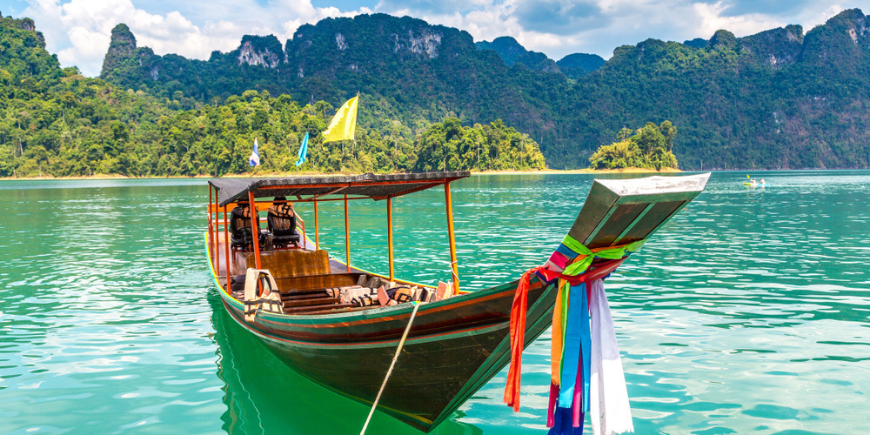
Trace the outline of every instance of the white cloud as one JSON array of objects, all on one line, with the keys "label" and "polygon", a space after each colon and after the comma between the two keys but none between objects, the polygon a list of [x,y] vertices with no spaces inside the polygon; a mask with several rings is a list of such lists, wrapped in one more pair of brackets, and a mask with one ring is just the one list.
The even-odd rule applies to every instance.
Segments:
[{"label": "white cloud", "polygon": [[[803,24],[806,32],[847,7],[859,7],[870,13],[870,0],[858,0],[847,6],[832,0],[456,0],[356,0],[369,3],[380,1],[373,10],[399,16],[407,15],[468,31],[477,40],[491,40],[500,36],[513,36],[528,49],[543,52],[555,60],[575,52],[595,53],[608,58],[616,46],[637,43],[648,38],[681,41],[698,37],[709,38],[716,30],[724,28],[741,37],[788,24]],[[190,58],[207,59],[213,50],[229,51],[237,47],[244,34],[262,35],[273,34],[282,42],[290,38],[301,25],[329,17],[352,16],[373,11],[364,6],[348,11],[333,7],[315,7],[310,0],[270,0],[265,3],[257,0],[215,0],[181,3],[170,0],[49,0],[28,0],[31,6],[23,13],[35,19],[38,28],[45,33],[49,51],[56,52],[63,65],[78,65],[87,75],[98,75],[109,42],[111,28],[122,22],[128,24],[141,46],[150,46],[157,54],[176,53]]]},{"label": "white cloud", "polygon": [[[375,10],[398,15],[408,14],[435,23],[453,26],[467,31],[477,40],[491,40],[499,36],[512,36],[529,50],[541,51],[556,60],[568,54],[579,52],[594,53],[609,58],[615,48],[621,45],[633,45],[649,38],[679,41],[700,37],[707,39],[717,30],[726,29],[741,37],[789,24],[802,24],[806,32],[846,8],[832,0],[806,1],[795,8],[794,4],[803,0],[723,0],[716,2],[706,2],[698,0],[528,0],[493,0],[475,1],[473,9],[462,13],[446,13],[442,9],[428,4],[440,2],[420,0],[397,7],[393,0],[382,0]],[[870,13],[870,0],[859,0],[847,7],[859,7]]]},{"label": "white cloud", "polygon": [[[172,11],[162,14],[153,14],[134,5],[131,0],[73,0],[66,2],[59,0],[34,0],[23,13],[36,21],[37,28],[45,34],[48,50],[56,53],[63,66],[77,65],[86,75],[95,76],[99,74],[104,56],[110,43],[111,29],[119,23],[127,24],[135,36],[138,45],[150,47],[158,54],[174,53],[190,58],[207,59],[213,50],[229,51],[236,48],[244,34],[266,35],[274,33],[283,43],[302,24],[316,22],[327,17],[352,16],[370,11],[364,8],[357,11],[342,12],[336,8],[316,8],[307,0],[282,0],[263,7],[250,0],[242,0],[234,5],[249,12],[244,15],[232,15],[218,21],[206,21],[198,25],[178,11]],[[225,4],[221,4],[225,11],[232,12]]]},{"label": "white cloud", "polygon": [[726,8],[721,1],[714,4],[710,4],[700,3],[693,5],[696,15],[700,18],[698,30],[702,35],[711,35],[716,31],[722,29],[728,30],[738,36],[742,36],[754,34],[762,31],[784,26],[790,24],[779,19],[756,13],[734,16],[724,16]]}]

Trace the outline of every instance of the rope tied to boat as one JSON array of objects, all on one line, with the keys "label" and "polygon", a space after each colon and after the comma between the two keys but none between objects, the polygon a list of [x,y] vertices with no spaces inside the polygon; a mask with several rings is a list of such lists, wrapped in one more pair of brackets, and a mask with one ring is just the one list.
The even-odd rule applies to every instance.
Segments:
[{"label": "rope tied to boat", "polygon": [[413,301],[412,303],[414,307],[404,332],[400,340],[395,354],[378,393],[361,431],[360,435],[364,435],[384,390],[388,380],[390,377],[403,346],[411,328],[420,304],[419,302]]}]

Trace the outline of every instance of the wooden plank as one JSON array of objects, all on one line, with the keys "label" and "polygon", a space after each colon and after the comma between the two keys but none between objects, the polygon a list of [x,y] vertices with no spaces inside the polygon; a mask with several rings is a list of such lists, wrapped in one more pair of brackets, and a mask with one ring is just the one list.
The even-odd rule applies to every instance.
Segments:
[{"label": "wooden plank", "polygon": [[316,305],[332,305],[340,303],[341,299],[339,297],[329,298],[330,297],[325,298],[321,297],[322,298],[307,299],[297,300],[284,302],[285,312],[286,312],[288,308],[299,307],[306,307]]},{"label": "wooden plank", "polygon": [[276,278],[276,282],[282,293],[287,293],[292,294],[296,292],[301,292],[315,290],[322,290],[328,288],[344,287],[356,284],[360,273],[347,274],[326,274],[280,278]]},{"label": "wooden plank", "polygon": [[314,290],[316,291],[304,292],[284,293],[281,297],[283,301],[293,301],[300,300],[321,298],[328,297],[328,293],[322,290]]},{"label": "wooden plank", "polygon": [[286,308],[284,311],[285,314],[303,314],[307,312],[316,311],[321,311],[327,309],[349,308],[355,306],[351,303],[324,305],[316,305],[312,306],[300,307]]},{"label": "wooden plank", "polygon": [[[260,265],[259,269],[268,269],[279,284],[279,289],[291,289],[294,287],[283,287],[279,278],[295,277],[309,275],[319,275],[329,272],[328,254],[323,250],[311,251],[299,249],[292,249],[290,250],[279,250],[261,253],[259,257]],[[255,265],[251,256],[247,256],[246,267],[251,268]]]},{"label": "wooden plank", "polygon": [[648,206],[645,204],[626,204],[613,207],[613,212],[607,220],[603,222],[603,226],[595,235],[592,241],[586,245],[591,249],[609,246],[615,241],[625,228],[630,226],[635,220],[644,210]]},{"label": "wooden plank", "polygon": [[613,242],[612,246],[616,246],[616,242],[624,238],[627,233],[639,222],[640,222],[643,217],[654,207],[654,203],[650,203],[645,207],[641,213],[637,215],[631,223],[625,227],[625,228],[617,237]]},{"label": "wooden plank", "polygon": [[676,212],[687,201],[669,201],[656,203],[625,235],[617,241],[622,244],[629,243],[639,240],[645,239],[655,230],[668,218]]}]

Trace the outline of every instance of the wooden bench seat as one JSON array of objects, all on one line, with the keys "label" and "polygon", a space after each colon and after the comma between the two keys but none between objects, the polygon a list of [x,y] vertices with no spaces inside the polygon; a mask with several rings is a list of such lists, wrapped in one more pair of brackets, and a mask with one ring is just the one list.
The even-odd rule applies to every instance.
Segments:
[{"label": "wooden bench seat", "polygon": [[306,299],[291,301],[287,301],[283,302],[285,313],[288,308],[303,307],[307,307],[317,305],[332,305],[340,303],[341,299],[338,297],[333,297],[331,298],[328,297],[324,298]]},{"label": "wooden bench seat", "polygon": [[[329,274],[331,270],[330,267],[328,253],[323,250],[312,251],[300,249],[292,249],[290,250],[280,250],[260,253],[260,269],[265,269],[269,270],[274,278],[278,279],[282,278],[314,275]],[[254,255],[247,255],[246,262],[246,268],[256,268],[256,261]]]}]

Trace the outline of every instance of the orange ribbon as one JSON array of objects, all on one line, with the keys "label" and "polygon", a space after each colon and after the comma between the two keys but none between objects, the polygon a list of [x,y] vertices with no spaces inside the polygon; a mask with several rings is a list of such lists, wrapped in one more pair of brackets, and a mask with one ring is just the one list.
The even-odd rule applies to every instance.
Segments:
[{"label": "orange ribbon", "polygon": [[551,383],[556,386],[560,386],[560,375],[563,343],[562,330],[562,299],[563,285],[561,280],[557,288],[557,295],[553,314],[551,348]]},{"label": "orange ribbon", "polygon": [[524,345],[524,337],[527,311],[528,295],[530,277],[539,270],[543,269],[543,267],[537,267],[529,270],[523,274],[519,281],[518,286],[513,300],[510,319],[510,327],[511,361],[504,396],[504,401],[507,405],[512,407],[515,412],[519,411],[520,403],[521,363],[522,353]]}]

